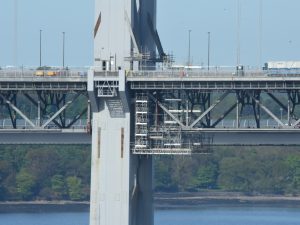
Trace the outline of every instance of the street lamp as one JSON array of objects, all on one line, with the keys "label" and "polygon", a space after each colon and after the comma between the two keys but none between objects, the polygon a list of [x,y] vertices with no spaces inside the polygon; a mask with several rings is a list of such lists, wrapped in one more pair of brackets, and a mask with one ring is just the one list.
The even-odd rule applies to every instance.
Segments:
[{"label": "street lamp", "polygon": [[188,44],[188,66],[190,66],[190,54],[191,42],[190,38],[191,30],[188,30],[188,39],[189,37]]},{"label": "street lamp", "polygon": [[41,68],[42,62],[42,48],[41,50],[42,46],[42,31],[40,28],[40,39],[39,37],[40,43],[40,47],[39,51],[40,49],[39,53],[40,57],[39,56],[40,62],[40,64],[39,64]]},{"label": "street lamp", "polygon": [[62,64],[64,70],[65,67],[65,32],[62,32],[63,36],[63,40],[62,51]]},{"label": "street lamp", "polygon": [[208,32],[208,72],[210,68],[210,32]]},{"label": "street lamp", "polygon": [[240,27],[241,11],[241,5],[240,0],[237,0],[237,66],[241,65],[240,64],[240,44],[241,46],[240,39]]}]

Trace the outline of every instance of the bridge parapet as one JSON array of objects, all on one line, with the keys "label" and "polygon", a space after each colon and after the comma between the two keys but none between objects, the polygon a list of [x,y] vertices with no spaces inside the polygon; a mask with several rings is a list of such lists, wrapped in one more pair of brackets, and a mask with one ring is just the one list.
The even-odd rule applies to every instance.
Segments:
[{"label": "bridge parapet", "polygon": [[244,72],[243,76],[239,75],[235,70],[214,70],[210,71],[204,70],[191,70],[187,69],[181,70],[168,69],[166,70],[159,70],[131,71],[127,72],[127,77],[130,78],[182,78],[186,78],[190,77],[195,78],[220,78],[224,77],[237,78],[247,77],[249,78],[258,77],[260,78],[264,76],[267,76],[267,72],[262,70],[251,70]]}]

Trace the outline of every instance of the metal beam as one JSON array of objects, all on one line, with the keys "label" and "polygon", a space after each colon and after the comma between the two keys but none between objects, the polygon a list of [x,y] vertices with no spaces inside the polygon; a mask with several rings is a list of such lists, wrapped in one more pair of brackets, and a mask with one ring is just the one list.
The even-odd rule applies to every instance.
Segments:
[{"label": "metal beam", "polygon": [[278,99],[271,93],[267,93],[278,105],[286,111],[288,111],[287,107]]},{"label": "metal beam", "polygon": [[150,30],[152,37],[155,43],[160,56],[162,59],[166,54],[164,52],[159,36],[157,30],[154,30],[154,27],[153,22],[149,13],[148,12],[147,18],[148,22],[148,26]]},{"label": "metal beam", "polygon": [[137,51],[137,52],[140,56],[140,50],[137,44],[135,36],[133,32],[131,23],[128,15],[125,9],[125,19],[127,23],[128,27],[127,25],[129,31],[132,42],[134,46]]},{"label": "metal beam", "polygon": [[236,106],[237,104],[236,103],[232,105],[223,115],[212,124],[212,127],[216,127],[214,126],[218,125],[218,123],[224,119],[231,111],[232,113],[232,111]]},{"label": "metal beam", "polygon": [[147,95],[156,103],[160,106],[160,108],[164,110],[164,112],[168,114],[171,118],[183,128],[186,128],[186,126],[177,119],[167,108],[152,95],[150,94]]},{"label": "metal beam", "polygon": [[58,111],[49,119],[42,125],[42,128],[44,128],[52,121],[61,113],[73,102],[71,101],[69,101]]},{"label": "metal beam", "polygon": [[54,119],[68,107],[80,94],[81,93],[77,93],[76,97],[75,95],[74,98],[70,101],[69,101],[61,108],[49,119],[40,127],[45,128],[50,122],[54,121]]},{"label": "metal beam", "polygon": [[20,110],[13,104],[8,100],[1,94],[0,95],[0,96],[13,110],[17,113],[27,122],[34,128],[37,126],[24,114],[23,114],[21,110]]},{"label": "metal beam", "polygon": [[88,107],[86,107],[81,113],[76,115],[77,116],[74,116],[72,120],[66,127],[67,128],[69,128],[75,123],[88,111]]},{"label": "metal beam", "polygon": [[231,91],[227,91],[218,99],[217,100],[214,104],[213,104],[204,112],[203,113],[203,114],[194,121],[189,127],[192,128],[201,120],[213,109],[227,96],[230,92]]},{"label": "metal beam", "polygon": [[285,126],[279,118],[277,117],[266,107],[258,100],[251,96],[251,97],[256,104],[257,104],[270,116],[279,124],[283,127],[285,127]]}]

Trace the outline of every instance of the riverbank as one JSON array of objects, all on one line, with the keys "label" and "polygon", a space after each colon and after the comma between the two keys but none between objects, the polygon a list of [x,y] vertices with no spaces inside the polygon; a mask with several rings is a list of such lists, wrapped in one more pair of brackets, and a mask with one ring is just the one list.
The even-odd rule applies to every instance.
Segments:
[{"label": "riverbank", "polygon": [[244,205],[259,205],[274,206],[278,205],[283,206],[300,207],[300,196],[293,196],[271,195],[246,195],[242,193],[226,192],[211,192],[184,193],[155,193],[155,207],[160,208],[184,208],[199,207],[207,205],[214,205],[218,206],[225,205],[230,205],[230,204],[239,206]]},{"label": "riverbank", "polygon": [[46,213],[55,212],[88,212],[89,210],[89,203],[88,201],[84,202],[64,201],[28,201],[24,202],[0,202],[0,213],[14,213],[18,212],[23,213],[39,213],[48,212]]},{"label": "riverbank", "polygon": [[[272,206],[295,207],[300,207],[300,196],[263,195],[248,196],[241,193],[223,192],[199,192],[195,193],[155,193],[154,198],[154,204],[155,208],[159,209],[182,208],[195,208],[209,206],[215,206],[230,205],[237,206],[248,205]],[[80,202],[68,201],[29,201],[27,202],[0,202],[0,213],[33,212],[37,212],[41,213],[46,212],[89,212],[89,202],[87,201]]]}]

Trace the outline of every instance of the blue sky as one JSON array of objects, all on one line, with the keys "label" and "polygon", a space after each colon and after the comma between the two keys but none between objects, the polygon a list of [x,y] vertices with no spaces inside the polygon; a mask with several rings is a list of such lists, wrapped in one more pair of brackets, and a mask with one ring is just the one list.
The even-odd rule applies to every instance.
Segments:
[{"label": "blue sky", "polygon": [[[39,30],[43,29],[43,64],[60,66],[62,62],[62,31],[66,32],[66,64],[70,66],[87,66],[92,64],[93,50],[93,40],[92,36],[94,12],[94,0],[53,0],[49,1],[43,0],[18,0],[18,36],[17,61],[19,65],[35,66],[39,64]],[[227,65],[232,66],[236,64],[237,60],[237,0],[157,0],[158,8],[157,26],[165,51],[174,54],[177,63],[186,64],[188,53],[188,30],[191,29],[191,57],[194,65],[207,64],[207,32],[211,31],[211,65]],[[267,61],[278,60],[300,60],[300,30],[298,24],[300,20],[300,0],[295,0],[240,0],[241,8],[240,15],[240,64],[255,66]],[[0,65],[14,65],[14,0],[0,0]],[[259,62],[259,39],[259,11],[261,1],[263,6],[262,21],[262,35],[261,44],[262,48],[261,62]]]}]

